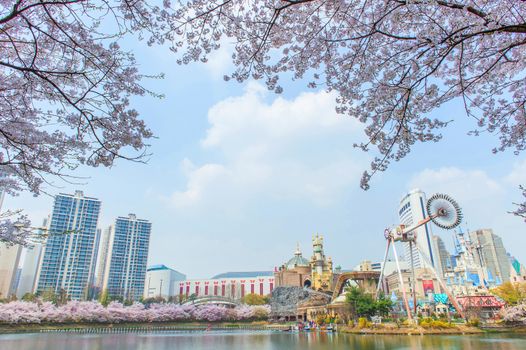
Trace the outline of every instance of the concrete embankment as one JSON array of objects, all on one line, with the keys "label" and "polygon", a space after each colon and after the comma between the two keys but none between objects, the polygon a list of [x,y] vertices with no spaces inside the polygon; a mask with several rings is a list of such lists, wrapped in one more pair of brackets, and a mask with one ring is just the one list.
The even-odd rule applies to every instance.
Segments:
[{"label": "concrete embankment", "polygon": [[70,324],[22,324],[10,325],[6,324],[0,325],[0,333],[51,333],[55,332],[66,333],[130,333],[184,331],[190,332],[201,331],[237,331],[241,330],[252,331],[265,331],[274,330],[279,331],[288,329],[289,325],[270,325],[259,323],[120,323],[116,324],[80,323],[74,323]]},{"label": "concrete embankment", "polygon": [[341,327],[339,330],[343,333],[361,334],[402,335],[438,335],[442,334],[446,335],[459,334],[473,334],[484,333],[484,331],[476,327],[472,327],[461,325],[456,325],[449,328],[425,328],[416,326],[412,327],[399,327],[388,325],[381,325],[383,326],[370,328],[348,327]]}]

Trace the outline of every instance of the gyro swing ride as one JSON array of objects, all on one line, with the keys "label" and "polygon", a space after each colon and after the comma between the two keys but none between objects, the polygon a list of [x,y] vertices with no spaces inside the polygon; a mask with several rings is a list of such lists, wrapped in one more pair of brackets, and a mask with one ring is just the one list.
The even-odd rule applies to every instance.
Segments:
[{"label": "gyro swing ride", "polygon": [[393,228],[389,228],[385,229],[384,234],[387,244],[384,258],[376,294],[376,296],[383,285],[384,270],[389,252],[389,249],[392,245],[395,260],[405,308],[408,316],[408,320],[412,321],[412,313],[409,304],[396,249],[395,242],[405,242],[409,244],[410,255],[411,259],[411,285],[413,297],[413,306],[416,314],[415,274],[413,256],[413,249],[417,250],[424,261],[425,265],[432,271],[440,285],[459,314],[464,318],[464,314],[462,309],[455,297],[451,294],[443,280],[433,266],[426,253],[421,252],[416,243],[418,238],[415,231],[420,227],[431,222],[443,229],[449,230],[458,226],[462,219],[462,213],[460,208],[456,201],[448,195],[442,194],[435,194],[429,198],[426,204],[427,217],[415,224],[410,226],[406,226],[402,224]]}]

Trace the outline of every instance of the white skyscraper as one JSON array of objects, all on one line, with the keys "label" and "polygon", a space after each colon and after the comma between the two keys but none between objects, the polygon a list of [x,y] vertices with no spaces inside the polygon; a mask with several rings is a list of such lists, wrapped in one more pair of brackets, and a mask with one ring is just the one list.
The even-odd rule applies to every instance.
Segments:
[{"label": "white skyscraper", "polygon": [[18,298],[22,297],[27,293],[34,293],[37,285],[35,285],[38,267],[41,256],[42,248],[42,244],[34,244],[30,247],[24,248],[25,254],[20,280],[16,294]]},{"label": "white skyscraper", "polygon": [[[5,298],[11,295],[13,291],[13,284],[14,284],[17,271],[22,250],[22,247],[19,245],[8,245],[4,243],[0,243],[0,298]],[[2,212],[1,210],[4,198],[4,192],[0,190],[0,213]]]},{"label": "white skyscraper", "polygon": [[453,265],[451,261],[451,256],[447,250],[446,246],[441,237],[437,236],[433,236],[432,240],[433,244],[434,258],[435,268],[443,279],[447,271],[452,269]]},{"label": "white skyscraper", "polygon": [[102,233],[100,246],[99,248],[98,263],[96,275],[96,283],[95,281],[96,286],[102,289],[104,280],[104,274],[106,270],[108,253],[109,253],[110,240],[114,226],[110,225],[108,228],[104,229]]},{"label": "white skyscraper", "polygon": [[475,248],[475,256],[479,262],[479,264],[485,267],[490,272],[492,276],[487,276],[487,279],[492,280],[499,284],[510,280],[510,271],[511,267],[507,253],[505,249],[501,238],[490,229],[481,229],[469,233],[470,238]]},{"label": "white skyscraper", "polygon": [[[407,194],[401,199],[399,209],[399,215],[400,223],[409,226],[417,223],[426,217],[426,208],[425,208],[427,200],[424,192],[418,189],[414,189]],[[422,255],[424,254],[435,268],[435,255],[433,249],[433,236],[430,225],[429,223],[416,229],[416,245],[419,250],[413,248],[413,254],[414,264],[416,268],[426,267]],[[404,256],[408,263],[411,261],[411,257],[409,243],[404,243]]]},{"label": "white skyscraper", "polygon": [[[16,293],[17,297],[19,298],[23,297],[26,293],[32,293],[36,292],[36,284],[38,280],[38,273],[42,257],[43,243],[33,243],[32,245],[24,248],[23,249],[24,258],[22,268],[20,280]],[[48,224],[48,218],[43,220],[42,229],[39,230],[39,234],[44,234]]]}]

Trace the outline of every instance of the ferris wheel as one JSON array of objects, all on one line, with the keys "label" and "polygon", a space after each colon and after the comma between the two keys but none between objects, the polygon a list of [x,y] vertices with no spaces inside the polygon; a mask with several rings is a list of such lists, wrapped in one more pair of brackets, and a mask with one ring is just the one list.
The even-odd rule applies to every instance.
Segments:
[{"label": "ferris wheel", "polygon": [[[394,242],[408,242],[411,260],[411,285],[413,293],[413,304],[415,314],[416,312],[416,300],[413,249],[420,251],[419,246],[415,244],[418,238],[416,234],[416,229],[431,222],[443,229],[449,230],[458,226],[462,219],[462,212],[457,202],[452,198],[445,194],[435,194],[428,199],[426,206],[427,216],[422,220],[411,226],[399,225],[393,228],[386,228],[383,233],[387,243],[379,281],[377,289],[377,295],[383,284],[384,270],[389,252],[390,247],[392,246],[401,289],[404,303],[409,320],[412,320],[412,313],[409,304],[396,249]],[[421,252],[420,255],[429,269],[431,269],[441,287],[442,287],[459,314],[464,317],[463,311],[456,299],[449,291],[443,280],[436,270],[426,254]]]}]

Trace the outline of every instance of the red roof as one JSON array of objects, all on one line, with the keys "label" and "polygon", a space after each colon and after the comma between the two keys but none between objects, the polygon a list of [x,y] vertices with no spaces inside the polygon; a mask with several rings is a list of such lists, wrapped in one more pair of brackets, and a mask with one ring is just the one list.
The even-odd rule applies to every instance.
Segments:
[{"label": "red roof", "polygon": [[499,308],[504,307],[505,303],[501,301],[494,296],[488,295],[482,296],[461,296],[457,297],[458,301],[463,308],[475,307],[490,308]]}]

